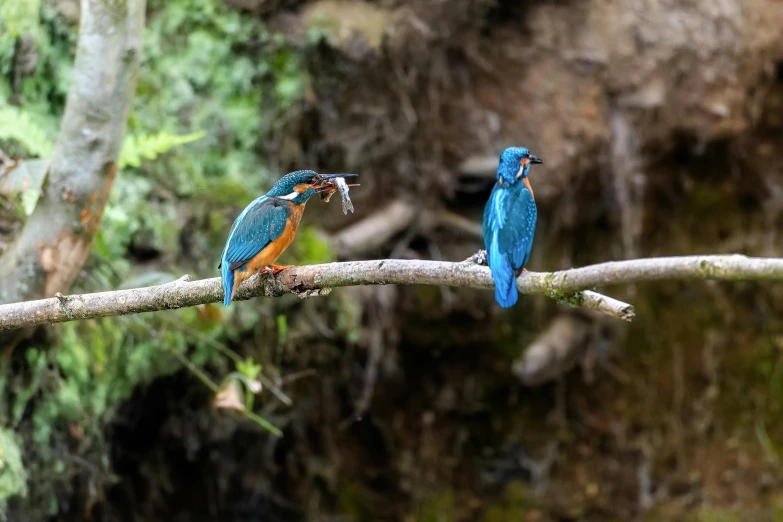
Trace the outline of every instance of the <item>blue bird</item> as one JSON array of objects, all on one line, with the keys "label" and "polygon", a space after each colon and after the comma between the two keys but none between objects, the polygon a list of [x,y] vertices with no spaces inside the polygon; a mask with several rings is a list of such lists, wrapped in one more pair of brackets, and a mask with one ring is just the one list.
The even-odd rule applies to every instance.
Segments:
[{"label": "blue bird", "polygon": [[514,305],[518,298],[516,279],[523,270],[530,256],[534,237],[537,214],[533,191],[527,176],[532,164],[544,163],[541,159],[531,154],[525,147],[511,147],[504,150],[500,156],[497,172],[497,181],[486,204],[483,217],[483,232],[487,258],[495,285],[495,298],[502,308],[506,308]]},{"label": "blue bird", "polygon": [[235,220],[230,230],[221,258],[220,268],[224,292],[224,306],[229,306],[240,284],[245,280],[259,272],[270,271],[275,274],[289,266],[279,266],[272,264],[293,241],[307,201],[317,193],[332,193],[338,189],[330,180],[340,177],[351,177],[357,174],[345,174],[323,175],[311,170],[302,170],[289,173],[276,182],[269,192],[251,202]]}]

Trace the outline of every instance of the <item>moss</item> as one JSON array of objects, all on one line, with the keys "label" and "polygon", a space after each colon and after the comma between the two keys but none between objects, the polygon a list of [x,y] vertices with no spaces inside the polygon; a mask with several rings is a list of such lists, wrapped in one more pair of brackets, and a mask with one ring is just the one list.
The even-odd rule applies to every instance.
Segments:
[{"label": "moss", "polygon": [[553,299],[560,304],[578,308],[582,306],[585,300],[583,292],[562,292],[549,286],[546,293],[547,296]]},{"label": "moss", "polygon": [[706,260],[702,260],[699,265],[700,271],[703,276],[709,279],[712,279],[720,277],[725,277],[725,270],[720,266],[711,261]]}]

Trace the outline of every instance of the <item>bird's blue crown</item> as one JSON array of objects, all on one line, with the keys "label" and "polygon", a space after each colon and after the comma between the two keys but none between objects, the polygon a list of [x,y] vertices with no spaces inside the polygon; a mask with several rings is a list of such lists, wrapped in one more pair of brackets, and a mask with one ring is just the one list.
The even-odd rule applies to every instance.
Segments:
[{"label": "bird's blue crown", "polygon": [[318,174],[314,171],[310,170],[301,170],[293,172],[287,174],[277,181],[267,195],[271,197],[281,197],[293,193],[295,185],[306,184],[310,184],[314,182],[314,177]]},{"label": "bird's blue crown", "polygon": [[522,170],[519,180],[528,176],[530,168],[531,162],[528,162],[524,167],[520,164],[522,160],[531,156],[529,150],[523,147],[509,147],[504,150],[500,156],[497,172],[497,179],[502,181],[506,184],[510,185],[515,183],[518,179],[517,174]]}]

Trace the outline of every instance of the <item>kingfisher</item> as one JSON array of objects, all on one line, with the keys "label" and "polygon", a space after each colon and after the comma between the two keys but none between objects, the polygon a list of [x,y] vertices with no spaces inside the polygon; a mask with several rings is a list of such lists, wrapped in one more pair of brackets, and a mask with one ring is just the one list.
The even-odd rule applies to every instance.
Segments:
[{"label": "kingfisher", "polygon": [[537,215],[533,192],[528,176],[532,164],[541,164],[543,160],[531,154],[526,147],[509,147],[501,153],[496,175],[497,179],[485,208],[483,216],[483,233],[488,262],[495,285],[495,298],[501,307],[507,308],[516,304],[518,297],[516,279],[524,270],[532,249]]},{"label": "kingfisher", "polygon": [[338,189],[330,180],[356,176],[356,174],[343,174],[323,175],[311,170],[302,170],[289,173],[276,182],[268,193],[252,201],[235,220],[230,230],[221,258],[220,268],[224,292],[224,306],[229,306],[240,284],[258,272],[270,272],[274,275],[292,265],[273,265],[280,255],[293,241],[307,202],[315,194],[326,192],[332,193]]}]

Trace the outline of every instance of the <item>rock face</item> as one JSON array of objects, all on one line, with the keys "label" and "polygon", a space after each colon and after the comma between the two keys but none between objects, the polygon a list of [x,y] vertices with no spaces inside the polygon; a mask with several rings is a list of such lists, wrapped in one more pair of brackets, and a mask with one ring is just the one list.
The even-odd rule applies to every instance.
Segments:
[{"label": "rock face", "polygon": [[520,85],[523,99],[538,101],[531,104],[531,118],[519,121],[521,126],[534,129],[536,121],[542,122],[538,139],[545,150],[553,147],[554,169],[567,168],[576,156],[590,156],[596,144],[605,146],[616,134],[611,123],[617,112],[632,121],[631,128],[639,137],[639,146],[668,151],[682,135],[704,142],[736,137],[757,122],[764,99],[759,95],[774,83],[775,60],[781,58],[781,25],[783,13],[778,3],[766,1],[690,2],[647,2],[630,0],[618,2],[585,2],[538,6],[525,18],[529,29],[531,54],[526,76]]},{"label": "rock face", "polygon": [[[763,119],[770,89],[780,89],[783,61],[783,10],[777,0],[727,0],[719,2],[691,2],[648,0],[544,2],[476,1],[435,2],[423,1],[366,3],[355,0],[326,0],[305,5],[295,27],[320,27],[327,36],[327,43],[346,59],[334,65],[331,78],[328,63],[318,59],[313,68],[319,105],[317,120],[337,140],[324,139],[354,168],[372,158],[394,158],[392,163],[403,180],[410,169],[409,159],[427,159],[433,174],[473,155],[496,155],[504,145],[522,143],[546,157],[545,176],[554,176],[562,189],[579,176],[601,170],[623,170],[616,155],[632,155],[640,159],[659,159],[685,140],[702,148],[709,142],[735,139],[757,127]],[[440,172],[440,184],[448,193],[448,176]],[[344,140],[345,135],[357,135],[357,127],[364,129],[356,140]],[[345,12],[364,13],[368,16],[343,16]]]}]

